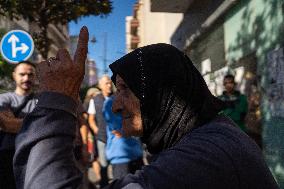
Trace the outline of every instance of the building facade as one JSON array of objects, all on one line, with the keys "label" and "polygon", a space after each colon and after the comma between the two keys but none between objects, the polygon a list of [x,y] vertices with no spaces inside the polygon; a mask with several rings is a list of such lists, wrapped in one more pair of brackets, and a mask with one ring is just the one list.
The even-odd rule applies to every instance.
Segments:
[{"label": "building facade", "polygon": [[151,44],[160,43],[166,43],[170,44],[170,38],[172,34],[175,30],[182,18],[182,13],[169,13],[151,12],[151,0],[138,0],[135,4],[133,8],[133,15],[126,18],[126,36],[127,42],[126,47],[127,47],[126,51],[129,52],[135,48],[140,47]]},{"label": "building facade", "polygon": [[248,96],[249,104],[249,112],[247,118],[247,124],[248,128],[258,142],[263,143],[263,151],[268,164],[271,169],[281,188],[284,188],[284,150],[283,146],[284,140],[284,76],[283,72],[284,64],[283,52],[284,40],[283,34],[284,30],[284,19],[283,14],[284,0],[249,0],[245,1],[239,0],[218,0],[214,1],[206,0],[178,0],[174,2],[169,0],[151,0],[151,7],[152,11],[175,12],[183,13],[183,19],[171,38],[171,43],[189,55],[195,65],[202,73],[210,89],[215,95],[219,95],[222,91],[222,82],[223,76],[229,72],[235,74],[236,79],[239,84],[239,89]]}]

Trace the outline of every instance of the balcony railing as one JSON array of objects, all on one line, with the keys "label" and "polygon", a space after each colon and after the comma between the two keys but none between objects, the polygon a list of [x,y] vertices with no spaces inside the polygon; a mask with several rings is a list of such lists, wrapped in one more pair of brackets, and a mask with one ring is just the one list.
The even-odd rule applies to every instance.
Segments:
[{"label": "balcony railing", "polygon": [[140,41],[140,37],[138,36],[131,36],[131,44],[138,44]]},{"label": "balcony railing", "polygon": [[135,28],[139,27],[139,20],[135,18],[133,18],[130,23],[131,27],[131,28]]}]

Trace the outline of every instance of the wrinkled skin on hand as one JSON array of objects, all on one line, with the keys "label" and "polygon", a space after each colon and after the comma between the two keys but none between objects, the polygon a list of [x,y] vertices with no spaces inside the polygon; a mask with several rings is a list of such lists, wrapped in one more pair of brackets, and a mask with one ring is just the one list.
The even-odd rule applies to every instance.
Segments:
[{"label": "wrinkled skin on hand", "polygon": [[0,119],[5,118],[15,118],[14,114],[13,113],[10,109],[7,109],[0,112]]},{"label": "wrinkled skin on hand", "polygon": [[84,76],[85,68],[85,61],[87,56],[88,48],[88,30],[85,26],[80,30],[79,38],[76,51],[73,60],[70,55],[66,49],[60,49],[57,53],[56,58],[52,57],[45,61],[42,61],[37,67],[37,74],[39,78],[39,92],[49,91],[61,93],[70,97],[77,101],[78,97],[79,89]]},{"label": "wrinkled skin on hand", "polygon": [[10,133],[16,133],[20,130],[22,122],[22,119],[16,118],[11,110],[7,109],[8,110],[1,111],[0,114],[0,128],[4,131]]},{"label": "wrinkled skin on hand", "polygon": [[6,128],[6,124],[4,124],[8,121],[7,120],[15,117],[13,113],[11,112],[13,111],[7,110],[3,110],[5,111],[1,111],[0,114],[0,126],[2,129]]}]

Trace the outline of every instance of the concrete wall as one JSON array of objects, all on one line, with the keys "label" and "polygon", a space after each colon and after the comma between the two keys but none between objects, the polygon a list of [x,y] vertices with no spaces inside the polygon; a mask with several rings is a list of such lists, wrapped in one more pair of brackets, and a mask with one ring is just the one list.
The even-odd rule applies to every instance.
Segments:
[{"label": "concrete wall", "polygon": [[261,114],[263,129],[263,137],[264,153],[267,161],[275,177],[278,181],[281,188],[284,188],[284,102],[284,61],[283,54],[284,38],[284,21],[283,14],[284,0],[252,0],[248,1],[240,1],[226,16],[226,20],[224,24],[226,60],[233,65],[241,58],[250,54],[255,53],[257,64],[257,69],[258,89],[262,95],[261,102]]},{"label": "concrete wall", "polygon": [[[187,41],[190,37],[193,34],[198,30],[200,30],[201,26],[205,21],[217,8],[224,1],[222,0],[216,0],[212,1],[204,1],[206,2],[198,1],[194,1],[189,7],[189,8],[184,14],[183,20],[177,28],[177,29],[174,33],[171,38],[171,44],[172,44],[181,50],[185,50],[187,47]],[[184,5],[187,6],[189,5]]]},{"label": "concrete wall", "polygon": [[186,51],[189,56],[199,71],[201,71],[201,62],[202,62],[207,59],[210,59],[211,63],[211,71],[215,71],[220,69],[226,65],[225,61],[224,46],[224,32],[223,25],[217,25],[209,32],[206,35],[202,36],[200,40],[193,45],[192,45],[191,49]]},{"label": "concrete wall", "polygon": [[140,4],[137,17],[140,21],[140,25],[138,29],[138,35],[140,36],[140,40],[139,47],[151,44],[158,43],[166,43],[170,44],[170,39],[172,34],[176,29],[180,22],[182,18],[182,14],[180,13],[163,13],[151,12],[150,7],[150,0],[140,0],[139,3]]}]

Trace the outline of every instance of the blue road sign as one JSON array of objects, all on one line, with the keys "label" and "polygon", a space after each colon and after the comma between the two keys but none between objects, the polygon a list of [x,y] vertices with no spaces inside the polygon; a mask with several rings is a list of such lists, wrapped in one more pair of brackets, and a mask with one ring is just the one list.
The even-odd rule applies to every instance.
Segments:
[{"label": "blue road sign", "polygon": [[34,49],[34,43],[32,38],[27,32],[20,30],[12,30],[3,36],[3,37],[0,44],[0,50],[2,55],[4,59],[11,63],[17,63],[21,61],[27,60],[32,54]]}]

